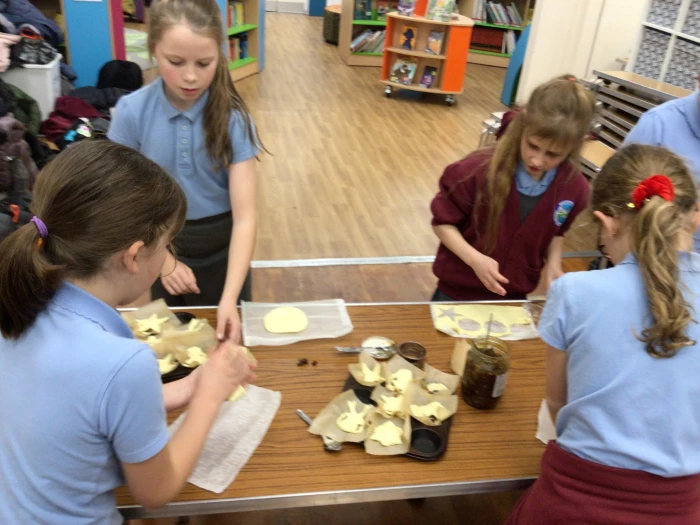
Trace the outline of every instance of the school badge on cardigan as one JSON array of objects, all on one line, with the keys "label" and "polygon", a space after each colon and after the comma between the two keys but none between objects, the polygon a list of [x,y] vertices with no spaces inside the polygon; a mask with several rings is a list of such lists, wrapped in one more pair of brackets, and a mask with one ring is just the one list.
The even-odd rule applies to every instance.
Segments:
[{"label": "school badge on cardigan", "polygon": [[565,200],[559,202],[556,207],[554,212],[553,217],[554,222],[557,227],[561,227],[566,220],[574,205],[573,201],[569,200]]}]

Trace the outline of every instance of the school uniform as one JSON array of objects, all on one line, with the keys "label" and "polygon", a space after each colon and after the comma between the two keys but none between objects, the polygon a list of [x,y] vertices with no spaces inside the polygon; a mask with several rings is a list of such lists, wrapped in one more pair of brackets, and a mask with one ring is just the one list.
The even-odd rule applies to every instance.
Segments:
[{"label": "school uniform", "polygon": [[[201,293],[178,296],[169,296],[158,280],[152,289],[154,298],[164,297],[170,306],[216,305],[219,301],[225,281],[231,232],[233,227],[229,188],[229,167],[217,168],[206,149],[204,129],[204,110],[209,94],[207,90],[190,109],[182,111],[173,106],[165,95],[163,81],[159,78],[151,84],[129,95],[122,97],[117,105],[108,135],[109,139],[137,150],[158,164],[178,182],[186,194],[188,207],[186,225],[174,242],[178,259],[193,269]],[[237,112],[232,112],[229,127],[234,154],[233,165],[257,156],[258,149],[248,135],[244,118]],[[241,292],[242,299],[250,300],[250,281],[248,277]]]},{"label": "school uniform", "polygon": [[[518,505],[510,524],[548,523],[635,524],[698,524],[700,512],[700,391],[695,371],[700,370],[700,353],[697,344],[680,350],[675,357],[659,359],[647,354],[644,343],[636,339],[649,324],[649,305],[640,270],[634,257],[629,254],[618,266],[599,272],[578,272],[565,275],[553,283],[538,328],[541,337],[549,346],[567,353],[567,403],[558,413],[556,424],[558,439],[550,444],[543,460],[542,475]],[[684,296],[696,313],[700,307],[700,254],[683,252],[679,254],[679,266]],[[690,340],[700,341],[700,326],[692,321],[686,329]]]},{"label": "school uniform", "polygon": [[[503,297],[487,290],[474,271],[442,243],[439,247],[433,269],[438,281],[436,297],[446,300],[488,300],[521,299],[537,286],[548,249],[555,236],[563,236],[579,214],[587,205],[590,190],[587,180],[569,161],[565,161],[554,170],[545,174],[541,181],[526,182],[527,173],[521,165],[509,193],[501,219],[495,249],[489,256],[499,262],[499,272],[511,281],[503,286],[508,294]],[[467,242],[477,250],[484,253],[485,238],[479,232],[485,228],[487,216],[485,189],[488,168],[493,150],[473,152],[464,159],[447,167],[439,183],[439,191],[431,205],[434,226],[449,224],[457,227]],[[473,216],[475,201],[481,190],[482,202],[478,205],[476,225]]]},{"label": "school uniform", "polygon": [[[666,102],[644,113],[637,123],[624,139],[623,145],[634,143],[653,145],[666,148],[684,159],[689,169],[699,183],[700,181],[700,91],[685,97]],[[700,251],[700,232],[696,231],[694,238],[695,251]]]},{"label": "school uniform", "polygon": [[0,524],[52,523],[91,524],[121,524],[123,520],[115,507],[113,490],[125,483],[120,463],[140,463],[153,457],[165,447],[168,441],[162,386],[156,358],[149,346],[134,339],[130,330],[117,311],[80,288],[65,282],[45,310],[39,314],[35,322],[18,340],[0,339],[0,493]]}]

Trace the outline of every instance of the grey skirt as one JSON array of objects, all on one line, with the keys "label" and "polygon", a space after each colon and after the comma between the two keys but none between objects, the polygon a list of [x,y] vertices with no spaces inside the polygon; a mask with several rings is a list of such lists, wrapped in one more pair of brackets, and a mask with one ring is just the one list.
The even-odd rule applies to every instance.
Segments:
[{"label": "grey skirt", "polygon": [[[230,241],[233,225],[231,211],[222,214],[195,220],[186,221],[185,225],[173,242],[177,259],[191,268],[196,278],[200,294],[171,295],[163,288],[160,278],[155,282],[151,291],[153,300],[163,298],[169,306],[177,307],[192,306],[215,306],[219,303],[226,279]],[[250,269],[238,298],[239,304],[241,300],[250,301],[252,288]]]}]

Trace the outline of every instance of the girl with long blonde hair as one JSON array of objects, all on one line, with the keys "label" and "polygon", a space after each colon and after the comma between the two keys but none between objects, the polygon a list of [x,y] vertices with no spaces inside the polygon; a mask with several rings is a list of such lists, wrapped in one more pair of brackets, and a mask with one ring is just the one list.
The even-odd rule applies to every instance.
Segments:
[{"label": "girl with long blonde hair", "polygon": [[187,223],[174,243],[178,258],[171,253],[164,267],[168,269],[154,285],[152,292],[153,298],[164,298],[170,306],[217,305],[217,333],[220,339],[229,337],[236,341],[240,339],[240,319],[236,307],[238,299],[251,300],[249,268],[256,237],[256,190],[255,159],[262,146],[245,103],[233,85],[222,47],[227,41],[217,0],[158,0],[151,6],[148,39],[149,52],[156,58],[161,76],[157,81],[119,100],[108,135],[110,139],[136,149],[158,164],[177,180],[187,196]]},{"label": "girl with long blonde hair", "polygon": [[693,252],[693,233],[700,222],[696,184],[682,159],[664,148],[631,144],[618,152],[604,165],[594,184],[590,205],[601,229],[602,251],[616,266],[602,271],[568,273],[552,285],[538,328],[547,348],[547,406],[556,423],[557,439],[550,442],[544,456],[540,478],[519,503],[507,524],[513,525],[586,523],[592,525],[674,525],[698,523],[700,508],[700,385],[695,374],[700,368],[700,327],[695,319],[700,306],[700,255]]},{"label": "girl with long blonde hair", "polygon": [[563,236],[581,210],[585,209],[589,192],[588,183],[574,163],[594,115],[594,97],[568,74],[537,87],[524,107],[510,123],[495,147],[475,151],[464,159],[447,167],[439,182],[439,191],[431,205],[434,231],[441,241],[433,271],[439,280],[433,301],[521,298],[537,289],[544,293],[551,282],[562,274],[561,259]]}]

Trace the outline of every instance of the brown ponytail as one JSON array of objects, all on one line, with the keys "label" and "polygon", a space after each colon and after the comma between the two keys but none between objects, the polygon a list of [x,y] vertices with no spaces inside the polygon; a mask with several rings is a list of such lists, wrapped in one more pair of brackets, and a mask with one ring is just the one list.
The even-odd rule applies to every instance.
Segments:
[{"label": "brown ponytail", "polygon": [[193,31],[214,39],[219,49],[215,73],[204,110],[204,127],[207,152],[218,168],[225,168],[233,162],[234,156],[229,129],[232,112],[237,112],[245,124],[247,136],[258,150],[267,151],[260,140],[245,102],[235,88],[228,69],[228,61],[222,49],[227,40],[224,34],[221,12],[215,0],[158,0],[151,6],[148,36],[148,46],[150,54],[154,54],[156,44],[167,30],[176,25],[185,24]]},{"label": "brown ponytail", "polygon": [[5,239],[0,246],[0,332],[4,338],[18,339],[32,324],[54,295],[65,278],[87,279],[100,273],[111,256],[140,240],[150,247],[166,236],[174,236],[185,222],[186,199],[178,184],[156,164],[130,148],[106,141],[83,141],[65,150],[42,171],[35,184],[32,211],[47,227],[48,235],[42,239],[33,223],[24,225]]},{"label": "brown ponytail", "polygon": [[[596,179],[591,198],[592,210],[623,219],[623,226],[630,228],[632,236],[632,252],[636,257],[648,297],[652,320],[652,324],[643,330],[640,338],[646,345],[647,352],[656,357],[673,357],[681,348],[695,344],[686,334],[687,327],[693,320],[692,306],[684,297],[679,280],[678,253],[681,233],[688,230],[689,215],[694,211],[698,196],[694,180],[681,158],[663,148],[633,144],[625,147],[608,160]],[[658,196],[653,196],[645,202],[640,210],[631,210],[628,206],[635,188],[644,180],[655,174],[663,174],[673,182],[675,193],[673,201],[669,202]]]},{"label": "brown ponytail", "polygon": [[525,108],[515,116],[496,145],[488,169],[485,191],[479,191],[473,217],[477,230],[482,231],[478,224],[478,208],[486,205],[488,209],[486,223],[483,229],[485,240],[484,250],[487,255],[495,249],[501,219],[521,155],[521,141],[524,135],[534,136],[560,144],[566,149],[571,149],[568,159],[577,159],[585,136],[589,130],[595,111],[594,98],[588,90],[576,81],[572,75],[563,75],[535,88]]}]

